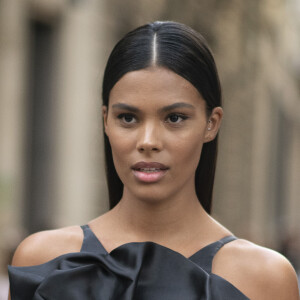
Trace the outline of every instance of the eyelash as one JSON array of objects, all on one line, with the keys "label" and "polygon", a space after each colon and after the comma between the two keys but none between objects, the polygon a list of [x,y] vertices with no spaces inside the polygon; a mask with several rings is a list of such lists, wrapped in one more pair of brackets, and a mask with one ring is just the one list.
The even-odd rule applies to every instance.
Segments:
[{"label": "eyelash", "polygon": [[129,125],[134,124],[132,123],[124,122],[126,121],[122,118],[126,117],[130,117],[134,118],[136,117],[132,114],[128,113],[123,113],[117,116],[117,118],[121,120],[120,121],[124,124]]},{"label": "eyelash", "polygon": [[[179,113],[170,113],[166,118],[165,122],[170,124],[173,125],[177,125],[184,121],[188,119],[189,117],[183,114]],[[133,119],[136,119],[135,115],[134,115],[130,113],[121,113],[123,114],[119,114],[117,117],[122,123],[128,126],[133,124],[137,122],[127,122],[122,118],[129,117]],[[175,116],[182,119],[181,121],[177,122],[172,122],[166,121],[172,117],[173,116]]]},{"label": "eyelash", "polygon": [[178,117],[182,119],[182,121],[178,122],[168,122],[171,124],[176,124],[180,123],[185,120],[188,119],[188,116],[184,115],[185,114],[176,113],[172,113],[168,115],[167,118],[168,119],[173,116],[174,116]]}]

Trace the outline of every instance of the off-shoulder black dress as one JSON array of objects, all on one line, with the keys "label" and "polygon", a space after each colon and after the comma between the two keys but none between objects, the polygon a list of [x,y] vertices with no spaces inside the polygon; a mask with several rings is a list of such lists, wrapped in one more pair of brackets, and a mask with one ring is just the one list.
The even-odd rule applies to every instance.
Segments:
[{"label": "off-shoulder black dress", "polygon": [[76,253],[71,253],[60,256],[46,263],[37,266],[23,267],[8,267],[9,275],[11,296],[11,300],[46,300],[94,300],[209,300],[244,300],[249,299],[229,282],[211,272],[213,258],[219,249],[225,244],[237,238],[233,236],[228,236],[203,248],[188,258],[170,249],[152,242],[128,243],[120,246],[109,253],[103,247],[88,225],[81,226],[84,232],[84,238],[81,251]]}]

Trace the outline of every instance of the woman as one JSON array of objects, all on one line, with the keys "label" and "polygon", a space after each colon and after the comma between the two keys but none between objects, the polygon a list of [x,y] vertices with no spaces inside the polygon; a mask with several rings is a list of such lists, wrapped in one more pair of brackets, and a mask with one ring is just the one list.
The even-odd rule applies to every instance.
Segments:
[{"label": "woman", "polygon": [[12,264],[17,267],[9,267],[12,299],[233,299],[281,299],[296,300],[299,296],[295,272],[289,262],[278,253],[237,238],[210,216],[217,149],[217,136],[223,114],[221,106],[221,91],[214,60],[202,36],[185,25],[173,22],[155,22],[138,28],[125,36],[114,48],[107,63],[103,84],[103,110],[107,175],[111,210],[82,227],[76,226],[37,233],[24,240],[17,249]]}]

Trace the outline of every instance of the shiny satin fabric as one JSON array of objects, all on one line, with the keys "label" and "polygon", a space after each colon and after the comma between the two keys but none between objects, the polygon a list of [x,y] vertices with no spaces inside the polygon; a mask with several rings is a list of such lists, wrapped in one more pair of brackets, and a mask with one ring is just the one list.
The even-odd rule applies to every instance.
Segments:
[{"label": "shiny satin fabric", "polygon": [[[52,300],[82,300],[87,299],[94,300],[183,300],[244,300],[249,299],[231,284],[222,278],[209,272],[193,261],[172,250],[152,242],[145,242],[141,243],[131,243],[125,244],[108,253],[95,253],[84,251],[62,255],[42,265],[26,267],[15,267],[9,266],[9,275],[12,300],[39,300],[43,299]],[[198,252],[190,258],[196,259]]]}]

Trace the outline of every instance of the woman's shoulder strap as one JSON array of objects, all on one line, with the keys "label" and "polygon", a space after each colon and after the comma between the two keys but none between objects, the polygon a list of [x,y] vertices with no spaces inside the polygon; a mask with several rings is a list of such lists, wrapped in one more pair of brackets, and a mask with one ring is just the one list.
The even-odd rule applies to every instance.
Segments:
[{"label": "woman's shoulder strap", "polygon": [[212,263],[215,256],[220,249],[226,244],[237,239],[237,237],[231,235],[223,238],[217,241],[206,246],[193,255],[190,259],[191,260],[205,270],[206,272],[211,273],[212,269]]},{"label": "woman's shoulder strap", "polygon": [[81,227],[83,231],[84,237],[82,245],[80,252],[91,252],[97,254],[106,254],[106,250],[103,247],[99,240],[91,229],[87,223],[86,225],[82,225]]}]

